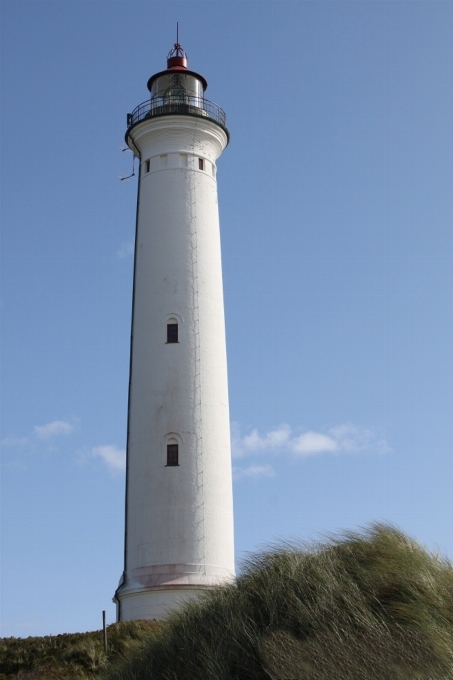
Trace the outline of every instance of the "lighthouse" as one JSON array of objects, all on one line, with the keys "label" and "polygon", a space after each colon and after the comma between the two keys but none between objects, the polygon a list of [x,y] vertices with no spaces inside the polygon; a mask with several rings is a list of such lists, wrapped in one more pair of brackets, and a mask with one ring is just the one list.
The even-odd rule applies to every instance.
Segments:
[{"label": "lighthouse", "polygon": [[177,40],[167,59],[167,69],[152,76],[147,84],[151,96],[127,116],[126,143],[139,160],[128,415],[124,569],[115,597],[118,620],[157,619],[202,591],[230,581],[234,575],[233,510],[226,351],[217,186],[217,160],[229,142],[224,110],[205,98],[206,79],[188,68],[187,56]]}]

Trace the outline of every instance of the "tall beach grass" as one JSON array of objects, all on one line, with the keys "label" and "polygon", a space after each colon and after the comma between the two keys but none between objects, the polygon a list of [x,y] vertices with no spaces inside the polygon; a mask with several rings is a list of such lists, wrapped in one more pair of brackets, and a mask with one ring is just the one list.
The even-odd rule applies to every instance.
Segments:
[{"label": "tall beach grass", "polygon": [[390,525],[374,525],[363,533],[349,533],[310,545],[283,544],[249,558],[236,583],[210,591],[173,614],[123,662],[110,669],[104,676],[108,680],[453,680],[453,568],[450,562],[432,554]]}]

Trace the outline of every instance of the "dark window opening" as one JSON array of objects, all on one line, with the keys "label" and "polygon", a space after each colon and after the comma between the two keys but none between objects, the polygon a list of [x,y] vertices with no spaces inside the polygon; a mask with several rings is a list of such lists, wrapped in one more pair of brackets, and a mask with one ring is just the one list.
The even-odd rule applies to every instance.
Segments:
[{"label": "dark window opening", "polygon": [[204,159],[200,158],[198,160],[199,164],[199,168],[200,170],[204,170]]},{"label": "dark window opening", "polygon": [[146,162],[146,172],[149,172],[150,170],[150,162],[149,158]]},{"label": "dark window opening", "polygon": [[178,337],[178,324],[176,323],[168,323],[167,326],[167,343],[177,343],[179,342]]},{"label": "dark window opening", "polygon": [[179,444],[167,444],[167,466],[179,466]]}]

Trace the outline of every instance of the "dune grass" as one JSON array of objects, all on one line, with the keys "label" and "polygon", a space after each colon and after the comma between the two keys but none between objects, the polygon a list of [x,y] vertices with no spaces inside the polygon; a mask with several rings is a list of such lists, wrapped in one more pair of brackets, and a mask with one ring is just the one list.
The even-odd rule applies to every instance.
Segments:
[{"label": "dune grass", "polygon": [[156,622],[139,621],[114,624],[108,627],[108,652],[104,651],[102,630],[83,633],[65,634],[53,636],[18,638],[0,638],[0,680],[20,679],[27,680],[87,680],[93,678],[99,678],[101,673],[111,664],[116,664],[126,652],[130,653],[142,640],[150,637],[156,628]]},{"label": "dune grass", "polygon": [[301,546],[281,545],[249,559],[236,583],[207,593],[194,603],[189,603],[162,623],[155,634],[133,651],[123,662],[111,667],[103,676],[107,680],[453,680],[453,567],[448,561],[430,554],[418,544],[390,526],[375,525],[362,534],[351,533],[317,544]]}]

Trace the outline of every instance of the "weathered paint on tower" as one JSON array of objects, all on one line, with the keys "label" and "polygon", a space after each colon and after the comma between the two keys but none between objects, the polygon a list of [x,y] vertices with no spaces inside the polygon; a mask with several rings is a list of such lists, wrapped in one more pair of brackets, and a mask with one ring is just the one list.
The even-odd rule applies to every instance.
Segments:
[{"label": "weathered paint on tower", "polygon": [[187,69],[187,58],[178,42],[168,56],[167,69],[148,80],[151,97],[128,116],[126,142],[140,161],[135,256],[128,423],[126,494],[125,569],[115,596],[119,620],[159,618],[186,598],[195,596],[199,591],[230,580],[234,574],[233,512],[226,351],[216,172],[216,161],[229,141],[223,111],[203,97],[207,84],[203,77]]}]

